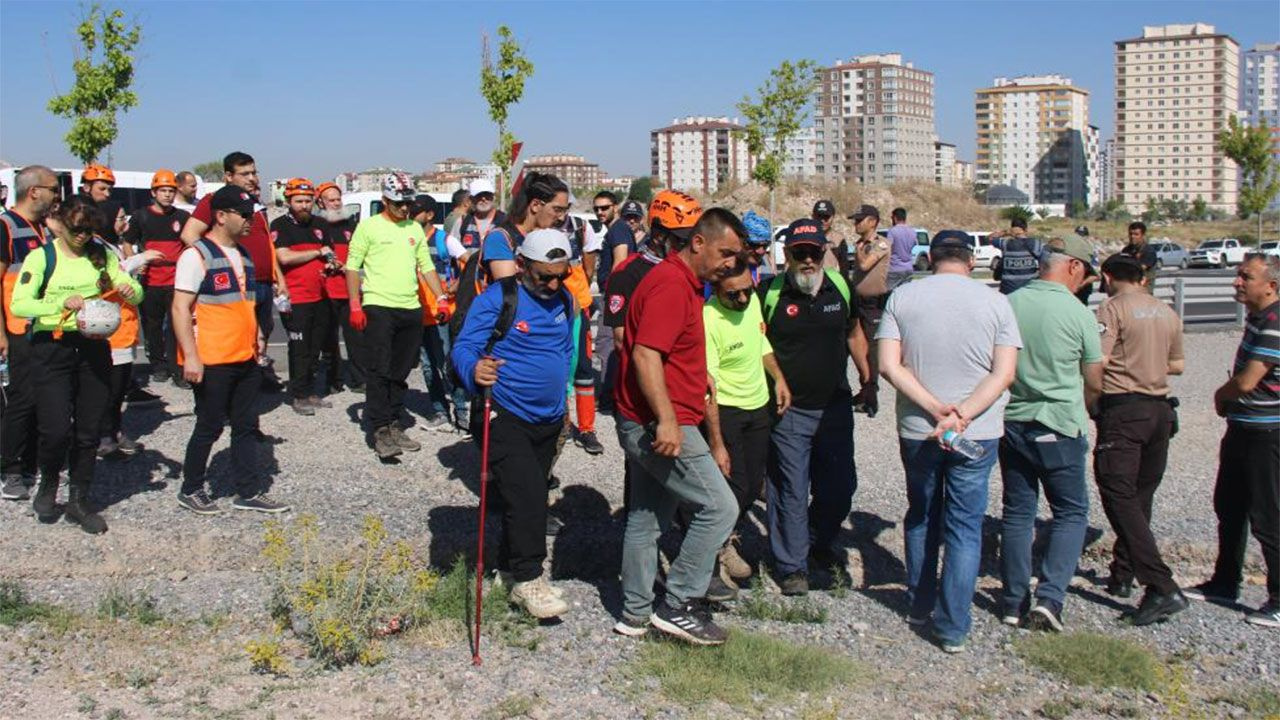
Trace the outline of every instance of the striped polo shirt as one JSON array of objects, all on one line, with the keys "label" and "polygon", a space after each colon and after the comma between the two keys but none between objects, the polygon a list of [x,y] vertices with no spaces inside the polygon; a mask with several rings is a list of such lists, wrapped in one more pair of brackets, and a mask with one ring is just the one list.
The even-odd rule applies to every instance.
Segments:
[{"label": "striped polo shirt", "polygon": [[1280,430],[1280,300],[1258,312],[1250,314],[1247,319],[1244,335],[1235,356],[1233,374],[1239,374],[1250,360],[1257,360],[1267,365],[1267,372],[1252,391],[1235,401],[1228,404],[1226,416],[1229,424],[1242,428]]}]

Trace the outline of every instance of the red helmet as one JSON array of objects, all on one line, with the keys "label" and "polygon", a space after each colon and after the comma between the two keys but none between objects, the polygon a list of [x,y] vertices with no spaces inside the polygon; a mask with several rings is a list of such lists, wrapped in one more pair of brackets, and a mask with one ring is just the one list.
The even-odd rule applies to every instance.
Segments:
[{"label": "red helmet", "polygon": [[81,183],[88,182],[103,181],[113,185],[117,182],[111,169],[99,164],[91,164],[86,166],[82,174]]}]

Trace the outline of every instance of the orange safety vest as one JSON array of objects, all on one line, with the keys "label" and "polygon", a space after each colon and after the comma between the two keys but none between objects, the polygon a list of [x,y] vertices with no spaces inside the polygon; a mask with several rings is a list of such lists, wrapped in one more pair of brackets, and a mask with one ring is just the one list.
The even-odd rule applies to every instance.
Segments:
[{"label": "orange safety vest", "polygon": [[[238,275],[222,247],[207,238],[202,238],[191,246],[199,252],[205,269],[204,277],[197,292],[194,313],[197,353],[204,365],[232,364],[255,359],[257,355],[257,324],[255,312],[255,294],[253,288],[247,281],[254,277],[254,267],[248,253],[237,245],[243,259],[243,275]],[[178,347],[178,363],[184,362],[182,348]]]},{"label": "orange safety vest", "polygon": [[[28,253],[41,247],[46,243],[44,229],[38,224],[33,224],[11,210],[0,213],[0,221],[4,224],[9,243],[8,255],[13,261],[7,267],[3,277],[0,298],[5,311],[5,323],[7,331],[12,335],[20,335],[26,333],[28,326],[28,319],[14,316],[9,310],[12,299],[12,295],[20,274],[23,261]],[[21,218],[22,225],[13,221]]]}]

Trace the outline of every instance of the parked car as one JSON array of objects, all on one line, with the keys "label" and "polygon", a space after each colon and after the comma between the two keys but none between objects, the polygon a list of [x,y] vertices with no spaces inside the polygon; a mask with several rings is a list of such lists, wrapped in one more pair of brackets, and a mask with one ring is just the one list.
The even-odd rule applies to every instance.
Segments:
[{"label": "parked car", "polygon": [[1274,241],[1267,241],[1260,244],[1257,251],[1266,255],[1276,256],[1280,256],[1280,242]]},{"label": "parked car", "polygon": [[1223,268],[1243,262],[1245,254],[1249,250],[1238,240],[1233,238],[1210,239],[1201,242],[1199,246],[1189,254],[1188,267],[1212,267]]},{"label": "parked car", "polygon": [[1154,245],[1157,255],[1156,269],[1167,267],[1178,267],[1184,269],[1188,266],[1190,255],[1180,244],[1167,241],[1156,241]]},{"label": "parked car", "polygon": [[[1003,251],[998,242],[991,239],[991,233],[984,231],[965,231],[974,241],[974,255],[975,267],[993,269],[998,261],[1002,257]],[[928,270],[929,266],[928,259],[929,242],[928,238],[918,238],[918,244],[913,248],[914,264],[916,270],[922,272]]]}]

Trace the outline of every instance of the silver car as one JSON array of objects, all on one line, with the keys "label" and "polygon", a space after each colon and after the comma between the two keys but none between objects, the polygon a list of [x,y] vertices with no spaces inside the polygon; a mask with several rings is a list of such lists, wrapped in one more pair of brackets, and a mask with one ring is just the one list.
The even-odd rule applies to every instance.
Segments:
[{"label": "silver car", "polygon": [[1175,267],[1187,269],[1189,261],[1189,253],[1179,244],[1167,241],[1159,241],[1154,244],[1157,256],[1156,268]]}]

